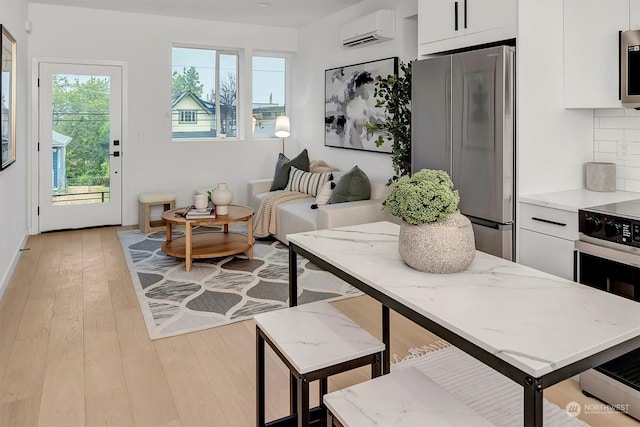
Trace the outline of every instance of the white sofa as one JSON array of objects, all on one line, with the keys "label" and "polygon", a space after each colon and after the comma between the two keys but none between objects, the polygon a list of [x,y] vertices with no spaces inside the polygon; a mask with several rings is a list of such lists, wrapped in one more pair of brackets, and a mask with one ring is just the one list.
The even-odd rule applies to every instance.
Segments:
[{"label": "white sofa", "polygon": [[[317,209],[311,209],[311,205],[315,203],[315,198],[296,199],[279,205],[277,213],[276,233],[274,237],[288,245],[286,235],[296,233],[386,220],[391,221],[398,221],[383,208],[382,203],[391,190],[382,182],[371,181],[371,195],[369,200],[358,201],[335,204],[320,205]],[[251,207],[258,213],[262,199],[270,190],[272,179],[256,179],[248,181],[248,199]]]}]

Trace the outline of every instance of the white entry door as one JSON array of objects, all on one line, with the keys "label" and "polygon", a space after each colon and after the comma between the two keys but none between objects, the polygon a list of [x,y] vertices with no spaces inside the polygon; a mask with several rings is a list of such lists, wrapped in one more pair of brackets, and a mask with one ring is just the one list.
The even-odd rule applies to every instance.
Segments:
[{"label": "white entry door", "polygon": [[116,66],[52,63],[39,63],[39,232],[109,225],[118,225],[122,223],[121,203],[122,101],[122,67]]}]

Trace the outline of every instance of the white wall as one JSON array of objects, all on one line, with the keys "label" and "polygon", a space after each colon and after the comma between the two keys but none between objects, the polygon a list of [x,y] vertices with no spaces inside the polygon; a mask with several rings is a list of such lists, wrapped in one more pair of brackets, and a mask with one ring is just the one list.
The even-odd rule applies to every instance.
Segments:
[{"label": "white wall", "polygon": [[[342,170],[347,170],[357,165],[372,179],[386,181],[393,173],[390,154],[338,148],[324,146],[324,70],[333,68],[396,56],[405,62],[415,59],[417,50],[417,28],[415,16],[417,12],[417,0],[368,0],[343,11],[313,22],[299,31],[299,52],[297,56],[293,90],[295,94],[291,116],[292,126],[299,137],[300,146],[308,148],[311,159],[321,159]],[[341,24],[378,9],[391,9],[396,11],[396,38],[390,41],[354,48],[344,48],[340,45],[338,33]]]},{"label": "white wall", "polygon": [[[29,4],[29,17],[32,23],[32,32],[29,38],[29,67],[35,60],[60,59],[118,61],[126,64],[125,114],[122,146],[123,158],[123,221],[125,225],[137,223],[137,195],[142,191],[163,190],[176,192],[178,206],[191,204],[195,188],[227,182],[237,203],[246,203],[246,180],[271,176],[280,147],[280,140],[275,138],[269,141],[231,140],[211,142],[171,142],[171,128],[164,126],[164,115],[170,113],[171,75],[171,43],[180,43],[211,47],[236,47],[244,50],[244,65],[250,67],[252,50],[295,52],[298,46],[296,29],[228,23],[47,5]],[[35,209],[37,202],[37,153],[33,153],[30,174],[33,178],[30,196],[32,221],[31,232],[38,233]],[[240,86],[241,103],[251,106],[250,86]],[[31,125],[31,140],[34,147],[37,128]],[[290,139],[289,145],[296,148],[296,139]],[[33,91],[33,82],[28,83]]]},{"label": "white wall", "polygon": [[556,0],[518,1],[517,70],[518,90],[517,97],[518,185],[520,195],[580,188],[584,188],[584,163],[593,160],[593,110],[569,110],[563,108],[563,2]]},{"label": "white wall", "polygon": [[621,109],[600,109],[594,110],[594,161],[616,163],[616,188],[620,190],[640,192],[640,111],[620,108]]},{"label": "white wall", "polygon": [[0,289],[0,296],[2,295],[15,265],[19,258],[20,250],[27,236],[27,162],[28,158],[27,143],[27,36],[24,30],[24,24],[27,17],[27,11],[26,0],[0,0],[0,8],[1,24],[5,26],[16,40],[17,44],[17,85],[16,138],[16,162],[0,173],[0,237]]}]

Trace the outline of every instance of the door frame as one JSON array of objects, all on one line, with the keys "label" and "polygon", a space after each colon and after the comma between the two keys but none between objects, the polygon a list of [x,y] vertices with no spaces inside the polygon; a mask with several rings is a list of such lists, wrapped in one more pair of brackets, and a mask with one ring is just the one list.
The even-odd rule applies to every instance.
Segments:
[{"label": "door frame", "polygon": [[[131,142],[129,138],[128,113],[128,70],[127,63],[123,61],[118,61],[74,58],[44,57],[33,57],[30,65],[31,83],[29,88],[30,94],[30,126],[28,126],[28,140],[30,144],[27,154],[28,158],[27,189],[28,193],[27,197],[29,217],[28,226],[29,235],[40,234],[38,213],[39,201],[39,154],[38,150],[39,122],[39,96],[38,83],[40,63],[79,64],[102,66],[117,66],[122,68],[122,105],[121,109],[122,143],[123,149],[121,153],[127,150],[127,144]],[[125,183],[128,166],[127,156],[122,155],[120,176],[122,181],[121,198],[121,214],[124,226],[129,214],[129,205],[125,202],[129,200],[128,187]]]}]

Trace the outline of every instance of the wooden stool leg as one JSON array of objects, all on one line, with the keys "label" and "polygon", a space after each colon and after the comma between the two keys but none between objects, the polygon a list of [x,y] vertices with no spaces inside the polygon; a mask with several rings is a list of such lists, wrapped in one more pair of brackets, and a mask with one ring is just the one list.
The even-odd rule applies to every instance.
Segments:
[{"label": "wooden stool leg", "polygon": [[265,377],[264,373],[265,365],[265,342],[260,333],[260,329],[256,326],[256,423],[257,427],[265,427],[265,412],[266,408],[265,401]]}]

